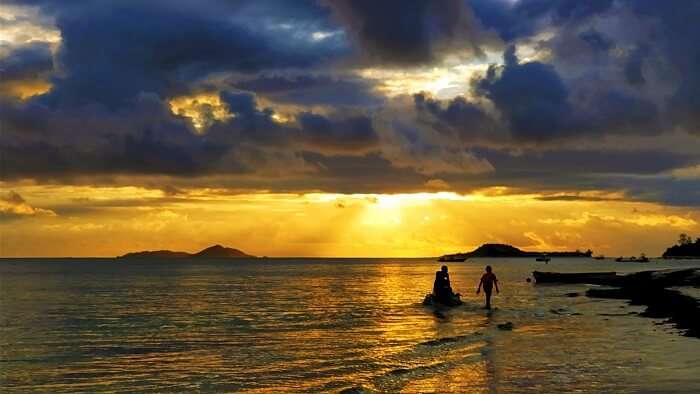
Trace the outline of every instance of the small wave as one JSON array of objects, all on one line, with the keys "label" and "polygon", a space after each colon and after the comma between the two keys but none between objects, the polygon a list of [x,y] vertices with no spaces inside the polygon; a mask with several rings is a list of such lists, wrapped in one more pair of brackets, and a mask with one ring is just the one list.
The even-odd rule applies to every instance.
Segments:
[{"label": "small wave", "polygon": [[438,362],[433,364],[425,365],[420,365],[412,367],[402,367],[394,369],[388,372],[387,375],[396,376],[400,376],[412,374],[419,374],[423,372],[437,369],[445,365],[445,362]]},{"label": "small wave", "polygon": [[436,375],[465,364],[472,364],[479,361],[483,357],[481,352],[470,352],[460,357],[451,359],[444,361],[403,366],[391,369],[373,379],[372,384],[383,392],[400,392],[402,387],[414,380]]},{"label": "small wave", "polygon": [[368,394],[375,393],[375,391],[366,387],[362,386],[354,386],[356,387],[352,387],[344,389],[339,392],[339,394]]},{"label": "small wave", "polygon": [[484,335],[480,332],[476,332],[469,335],[462,335],[450,337],[445,337],[427,341],[419,343],[417,346],[438,346],[442,345],[463,342],[470,342],[470,340],[479,340]]}]

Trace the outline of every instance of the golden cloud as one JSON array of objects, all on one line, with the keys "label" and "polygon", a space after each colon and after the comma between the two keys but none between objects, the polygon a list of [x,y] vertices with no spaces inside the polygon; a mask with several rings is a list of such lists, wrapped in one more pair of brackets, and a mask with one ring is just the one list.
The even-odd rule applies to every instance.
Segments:
[{"label": "golden cloud", "polygon": [[228,107],[220,98],[219,94],[214,92],[198,93],[192,96],[183,96],[172,98],[168,101],[171,110],[173,114],[189,118],[196,130],[200,132],[209,127],[216,121],[222,121],[233,117],[235,115],[230,112]]}]

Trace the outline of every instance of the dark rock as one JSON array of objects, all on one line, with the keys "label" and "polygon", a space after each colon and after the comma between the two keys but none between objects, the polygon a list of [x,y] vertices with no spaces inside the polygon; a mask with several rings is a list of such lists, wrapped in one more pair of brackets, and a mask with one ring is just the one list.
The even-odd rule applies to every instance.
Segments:
[{"label": "dark rock", "polygon": [[468,336],[464,335],[460,336],[450,337],[445,337],[433,340],[426,341],[419,344],[419,345],[426,346],[441,346],[439,345],[454,343],[462,341],[468,338]]},{"label": "dark rock", "polygon": [[[643,305],[648,308],[638,315],[646,317],[667,319],[667,323],[673,324],[682,331],[684,335],[700,338],[700,306],[697,300],[678,291],[667,288],[685,286],[700,287],[700,268],[646,271],[625,275],[618,275],[614,273],[592,273],[572,274],[544,273],[546,279],[553,279],[552,282],[569,283],[582,283],[611,286],[615,288],[597,288],[586,290],[586,296],[593,298],[600,298],[628,300],[631,305]],[[538,273],[534,276],[538,282],[543,273]]]},{"label": "dark rock", "polygon": [[643,272],[626,276],[621,287],[612,289],[588,289],[586,295],[593,298],[623,299],[628,300],[630,305],[646,305],[646,310],[638,314],[644,317],[668,319],[667,322],[673,324],[687,336],[700,338],[700,306],[694,298],[683,294],[678,291],[667,289],[667,287],[692,285],[697,287],[700,269],[690,269],[684,270]]},{"label": "dark rock", "polygon": [[499,324],[497,325],[498,329],[503,330],[511,331],[514,327],[514,324],[511,322],[507,322],[505,323]]}]

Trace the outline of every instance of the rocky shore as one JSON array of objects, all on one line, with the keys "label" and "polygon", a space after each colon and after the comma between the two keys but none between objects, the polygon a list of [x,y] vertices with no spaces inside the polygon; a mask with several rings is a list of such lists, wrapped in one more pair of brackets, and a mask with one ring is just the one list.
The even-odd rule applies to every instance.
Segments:
[{"label": "rocky shore", "polygon": [[689,287],[700,288],[700,268],[653,271],[648,271],[624,275],[612,275],[605,273],[566,274],[533,272],[535,278],[545,278],[546,283],[577,283],[610,286],[610,288],[593,288],[586,291],[586,296],[593,298],[627,299],[631,305],[643,305],[648,308],[639,315],[646,317],[668,319],[664,322],[672,324],[687,336],[700,338],[700,305],[696,299],[682,293],[674,288],[681,287]]}]

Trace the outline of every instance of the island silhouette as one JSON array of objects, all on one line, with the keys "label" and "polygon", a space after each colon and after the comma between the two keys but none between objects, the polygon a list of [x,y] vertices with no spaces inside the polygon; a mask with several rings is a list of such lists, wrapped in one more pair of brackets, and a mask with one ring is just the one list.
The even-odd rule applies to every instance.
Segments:
[{"label": "island silhouette", "polygon": [[551,257],[591,257],[593,253],[590,249],[585,252],[577,251],[539,252],[524,251],[511,245],[505,244],[487,243],[470,252],[457,253],[444,255],[439,258],[440,261],[463,261],[468,258],[479,257],[517,258],[522,257],[537,257],[545,255]]},{"label": "island silhouette", "polygon": [[250,255],[238,249],[226,247],[216,244],[195,253],[191,253],[178,251],[165,250],[149,251],[132,252],[116,257],[122,259],[149,259],[172,258],[255,258],[256,256]]},{"label": "island silhouette", "polygon": [[691,236],[690,238],[686,233],[680,234],[677,244],[666,249],[662,256],[665,258],[682,259],[691,259],[700,257],[700,238],[697,238],[694,243]]}]

